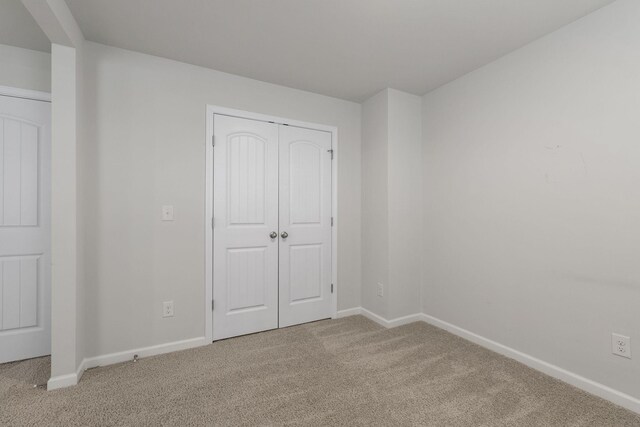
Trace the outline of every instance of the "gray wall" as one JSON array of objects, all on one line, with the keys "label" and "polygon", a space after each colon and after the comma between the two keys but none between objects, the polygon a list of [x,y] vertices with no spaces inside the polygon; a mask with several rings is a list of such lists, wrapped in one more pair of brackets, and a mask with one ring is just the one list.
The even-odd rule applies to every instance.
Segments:
[{"label": "gray wall", "polygon": [[[345,309],[360,306],[360,104],[282,87],[181,63],[87,42],[84,49],[85,96],[89,101],[86,111],[88,149],[82,151],[84,167],[91,171],[82,198],[87,218],[84,256],[86,357],[94,356],[204,336],[205,158],[205,105],[212,104],[338,127],[339,268],[338,308]],[[160,222],[160,209],[163,204],[174,204],[176,221]],[[161,318],[162,301],[175,302],[175,318]]]},{"label": "gray wall", "polygon": [[[368,100],[363,104],[362,119],[362,174],[362,264],[363,268],[362,303],[364,308],[388,320],[420,312],[421,213],[421,97],[391,89],[385,89]],[[378,296],[378,282],[384,286],[383,296]]]},{"label": "gray wall", "polygon": [[47,92],[51,92],[51,55],[47,53],[26,49],[0,44],[0,86],[6,86]]},{"label": "gray wall", "polygon": [[640,1],[620,0],[489,65],[424,96],[423,101],[424,244],[422,294],[425,313],[631,395],[640,398],[640,357],[628,360],[611,354],[611,332],[640,337],[640,104]]},{"label": "gray wall", "polygon": [[[389,251],[388,242],[388,120],[388,92],[384,90],[367,100],[362,107],[362,307],[386,318],[388,314]],[[383,283],[385,290],[383,297],[377,296],[377,283]]]},{"label": "gray wall", "polygon": [[421,97],[390,89],[388,93],[389,115],[388,123],[389,131],[388,167],[389,257],[389,307],[388,318],[392,319],[421,312],[420,294],[421,270],[421,220],[422,196],[421,192],[422,180],[421,158],[422,148],[421,134],[422,126],[421,106],[422,102]]}]

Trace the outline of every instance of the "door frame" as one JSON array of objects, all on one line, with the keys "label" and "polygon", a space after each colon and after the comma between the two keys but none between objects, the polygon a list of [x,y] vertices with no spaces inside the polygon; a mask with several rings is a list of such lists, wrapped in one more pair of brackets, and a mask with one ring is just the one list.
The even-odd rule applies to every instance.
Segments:
[{"label": "door frame", "polygon": [[331,319],[335,319],[337,315],[337,298],[339,289],[338,276],[338,255],[337,241],[339,222],[338,209],[338,130],[336,126],[323,125],[296,120],[213,105],[206,105],[205,158],[205,284],[205,299],[204,303],[205,315],[205,337],[208,342],[213,342],[213,314],[212,310],[213,290],[213,204],[214,200],[213,193],[213,152],[214,118],[215,114],[266,122],[270,122],[315,130],[323,131],[331,133],[333,156],[331,177],[332,181],[332,215],[333,219],[332,236],[332,247],[331,274],[333,286]]},{"label": "door frame", "polygon": [[49,92],[45,92],[33,90],[7,86],[0,86],[0,95],[5,96],[45,102],[51,102],[51,95]]}]

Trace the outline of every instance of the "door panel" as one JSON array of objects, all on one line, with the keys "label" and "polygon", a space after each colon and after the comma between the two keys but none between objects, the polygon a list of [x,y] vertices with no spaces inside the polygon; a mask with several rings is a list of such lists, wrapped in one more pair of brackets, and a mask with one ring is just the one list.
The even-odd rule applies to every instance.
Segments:
[{"label": "door panel", "polygon": [[296,284],[290,288],[289,299],[289,303],[293,304],[322,297],[322,245],[313,244],[311,245],[290,245],[289,250],[290,260],[289,277],[291,283]]},{"label": "door panel", "polygon": [[278,328],[278,238],[270,238],[270,233],[278,231],[278,128],[275,124],[220,115],[214,115],[214,219],[214,289],[213,336],[214,340],[271,329]]},{"label": "door panel", "polygon": [[243,226],[251,224],[264,225],[265,221],[265,157],[266,141],[256,135],[241,133],[229,136],[227,143],[228,157],[228,185],[229,197],[228,202],[229,226]]},{"label": "door panel", "polygon": [[321,158],[324,153],[326,157],[326,150],[319,146],[305,141],[297,141],[291,143],[289,147],[289,161],[290,165],[289,178],[289,211],[291,224],[321,224],[321,191],[322,165]]},{"label": "door panel", "polygon": [[50,231],[50,103],[0,96],[0,363],[50,354],[51,341],[50,322],[50,276],[51,272]]},{"label": "door panel", "polygon": [[280,126],[280,233],[287,233],[287,238],[280,237],[280,267],[279,282],[280,294],[279,326],[283,327],[331,317],[331,141],[331,133],[289,126]]},{"label": "door panel", "polygon": [[267,292],[266,269],[267,247],[254,247],[250,248],[240,248],[228,249],[227,254],[227,259],[228,263],[227,268],[228,279],[227,284],[228,306],[227,308],[229,313],[250,310],[261,310],[267,308]]}]

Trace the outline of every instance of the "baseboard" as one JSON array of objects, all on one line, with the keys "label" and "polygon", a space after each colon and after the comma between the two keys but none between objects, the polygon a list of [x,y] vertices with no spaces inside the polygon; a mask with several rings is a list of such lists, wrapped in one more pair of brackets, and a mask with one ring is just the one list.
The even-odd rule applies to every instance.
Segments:
[{"label": "baseboard", "polygon": [[360,315],[362,310],[361,307],[356,307],[352,308],[343,310],[339,310],[336,314],[336,318],[342,318],[355,315]]},{"label": "baseboard", "polygon": [[105,366],[133,360],[134,354],[141,358],[148,357],[198,347],[209,344],[205,337],[196,338],[179,341],[134,349],[84,359],[83,363],[85,370],[101,366]]},{"label": "baseboard", "polygon": [[50,391],[54,390],[68,387],[76,385],[80,380],[84,372],[85,368],[85,363],[86,359],[83,360],[78,367],[75,373],[58,376],[50,378],[47,383],[47,390]]},{"label": "baseboard", "polygon": [[337,312],[337,317],[345,317],[360,314],[386,328],[391,328],[418,321],[424,322],[442,329],[497,353],[515,360],[527,366],[571,385],[584,391],[602,398],[632,411],[640,414],[640,399],[614,389],[605,385],[589,379],[527,354],[437,318],[423,313],[419,313],[388,320],[362,307],[357,307]]},{"label": "baseboard", "polygon": [[[584,377],[532,356],[437,318],[423,313],[418,313],[389,320],[361,307],[337,311],[336,317],[340,318],[360,314],[386,328],[391,328],[418,321],[423,321],[500,354],[510,358],[589,393],[595,395],[632,411],[640,414],[640,400],[634,397],[597,382]],[[114,364],[132,360],[136,353],[140,358],[193,348],[209,344],[205,336],[191,339],[136,349],[89,358],[85,358],[80,365],[76,373],[54,377],[49,380],[47,385],[48,391],[76,385],[86,369]]]},{"label": "baseboard", "polygon": [[366,317],[387,328],[391,328],[395,327],[400,326],[422,320],[420,313],[413,314],[396,318],[394,319],[388,320],[364,308],[360,308],[362,315]]},{"label": "baseboard", "polygon": [[69,374],[53,377],[50,378],[47,383],[47,390],[50,391],[54,390],[68,387],[73,386],[77,384],[79,379],[77,373],[72,373],[74,374]]},{"label": "baseboard", "polygon": [[80,380],[85,370],[101,366],[105,366],[133,360],[134,355],[138,355],[139,358],[143,358],[203,346],[211,343],[204,337],[195,338],[152,346],[140,348],[83,359],[76,373],[54,377],[49,380],[47,386],[48,391],[76,385]]},{"label": "baseboard", "polygon": [[420,316],[423,321],[500,354],[515,360],[543,373],[560,380],[589,393],[597,396],[640,414],[640,400],[634,397],[554,365],[469,331],[429,315],[421,314]]}]

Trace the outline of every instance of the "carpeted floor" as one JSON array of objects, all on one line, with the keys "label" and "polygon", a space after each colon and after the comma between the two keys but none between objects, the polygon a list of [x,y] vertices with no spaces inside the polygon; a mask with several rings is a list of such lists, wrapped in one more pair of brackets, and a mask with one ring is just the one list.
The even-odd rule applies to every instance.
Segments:
[{"label": "carpeted floor", "polygon": [[576,389],[517,363],[424,323],[417,323],[386,330],[361,316],[329,320],[222,341],[200,348],[87,371],[78,386],[50,392],[33,385],[47,382],[49,358],[0,365],[0,426],[40,425],[88,426],[105,425],[131,426],[162,425],[336,425],[531,426],[640,426],[640,416]]}]

